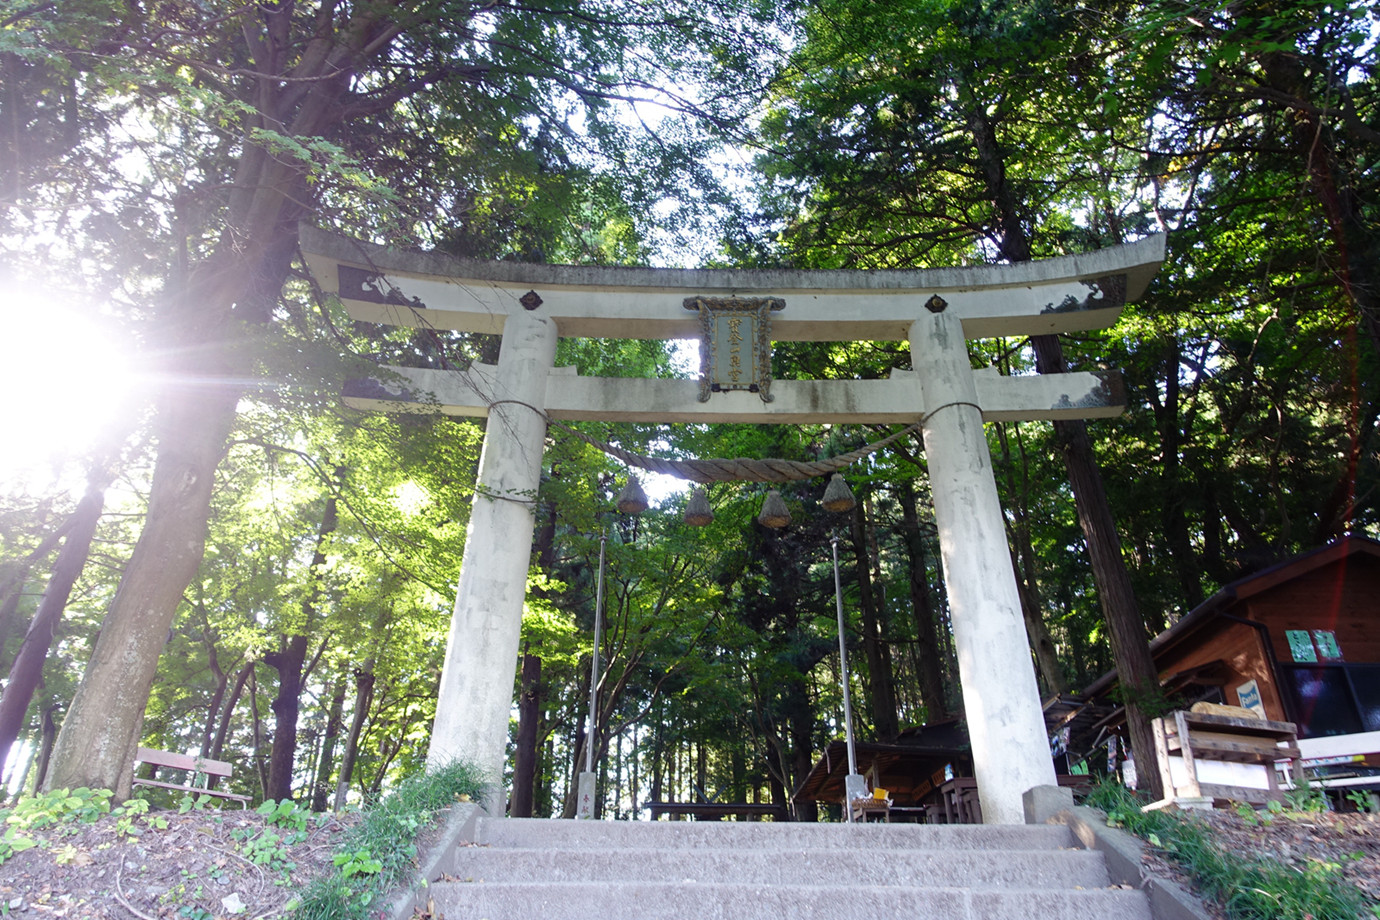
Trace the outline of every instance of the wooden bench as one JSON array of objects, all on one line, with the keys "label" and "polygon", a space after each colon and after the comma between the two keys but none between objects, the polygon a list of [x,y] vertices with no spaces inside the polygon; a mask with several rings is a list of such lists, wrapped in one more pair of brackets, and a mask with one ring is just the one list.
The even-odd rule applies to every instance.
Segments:
[{"label": "wooden bench", "polygon": [[190,755],[139,747],[136,756],[136,768],[141,763],[159,767],[190,772],[186,783],[180,784],[134,776],[132,784],[183,791],[193,795],[203,794],[236,801],[247,809],[250,797],[195,785],[197,776],[229,778],[232,774],[232,767],[229,763]]},{"label": "wooden bench", "polygon": [[786,807],[781,805],[760,803],[703,803],[649,802],[645,805],[650,812],[652,820],[656,820],[662,814],[674,815],[679,814],[689,815],[701,820],[718,820],[730,816],[742,816],[751,820],[755,818],[770,817],[778,821],[789,820],[789,813]]}]

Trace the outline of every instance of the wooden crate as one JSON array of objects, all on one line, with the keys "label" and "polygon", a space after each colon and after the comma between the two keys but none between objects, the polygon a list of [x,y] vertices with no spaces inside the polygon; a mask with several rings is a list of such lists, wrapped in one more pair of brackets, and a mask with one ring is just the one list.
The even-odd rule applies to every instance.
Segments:
[{"label": "wooden crate", "polygon": [[[1253,804],[1284,800],[1275,764],[1287,760],[1297,783],[1300,778],[1296,725],[1289,723],[1185,711],[1177,711],[1153,721],[1157,765],[1164,784],[1165,805],[1181,799],[1243,802]],[[1207,766],[1214,763],[1244,764],[1261,768],[1252,772],[1259,782],[1221,782],[1211,774],[1223,772]]]}]

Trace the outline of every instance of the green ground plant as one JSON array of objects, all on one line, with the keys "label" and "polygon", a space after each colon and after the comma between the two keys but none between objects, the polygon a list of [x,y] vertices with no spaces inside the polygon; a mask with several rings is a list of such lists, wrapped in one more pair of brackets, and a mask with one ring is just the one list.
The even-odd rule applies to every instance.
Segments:
[{"label": "green ground plant", "polygon": [[465,797],[477,797],[485,787],[478,770],[465,763],[454,763],[403,782],[386,796],[366,804],[361,821],[346,835],[334,858],[336,873],[311,885],[293,914],[299,920],[364,920],[387,893],[405,881],[414,868],[418,835],[435,822],[438,812]]},{"label": "green ground plant", "polygon": [[15,854],[42,844],[40,839],[30,836],[27,832],[70,823],[92,823],[111,811],[110,803],[113,793],[109,790],[82,788],[68,790],[60,789],[34,796],[23,797],[11,808],[0,811],[0,865]]},{"label": "green ground plant", "polygon": [[284,799],[280,801],[265,801],[256,809],[257,813],[263,817],[266,824],[273,825],[295,831],[305,831],[312,814],[309,808],[301,806],[289,799]]},{"label": "green ground plant", "polygon": [[[1200,892],[1222,904],[1230,920],[1353,920],[1374,915],[1361,892],[1342,878],[1339,864],[1314,859],[1300,867],[1269,858],[1247,859],[1216,846],[1210,826],[1184,813],[1162,810],[1142,812],[1143,801],[1117,782],[1104,782],[1095,788],[1086,803],[1107,813],[1107,826],[1123,828],[1141,838],[1181,866],[1194,880]],[[1267,812],[1272,818],[1287,813],[1281,808]],[[1311,807],[1313,797],[1302,800]]]}]

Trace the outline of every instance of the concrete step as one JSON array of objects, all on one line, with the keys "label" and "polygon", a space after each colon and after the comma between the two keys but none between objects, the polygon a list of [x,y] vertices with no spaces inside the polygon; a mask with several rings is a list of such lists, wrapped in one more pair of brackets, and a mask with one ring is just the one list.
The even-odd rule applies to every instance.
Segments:
[{"label": "concrete step", "polygon": [[496,882],[472,883],[439,883],[432,886],[432,912],[449,920],[717,920],[1032,920],[1151,920],[1148,900],[1141,891],[1108,889],[1078,891],[972,890],[957,888],[873,887],[864,880],[855,885],[784,886],[687,883],[555,883],[542,885]]},{"label": "concrete step", "polygon": [[689,849],[712,848],[892,849],[953,851],[1058,849],[1075,845],[1070,831],[1062,825],[992,825],[840,824],[775,822],[583,821],[532,819],[484,818],[479,820],[474,842],[495,846],[527,848],[568,847],[607,849]]},{"label": "concrete step", "polygon": [[457,920],[865,920],[1151,920],[1149,901],[1141,891],[1111,888],[1101,853],[1078,849],[1065,826],[968,826],[803,824],[743,822],[585,822],[481,818],[476,825],[473,842],[459,848],[455,872],[429,889],[433,914]]},{"label": "concrete step", "polygon": [[540,882],[641,882],[712,883],[746,885],[815,885],[831,882],[847,885],[858,879],[880,887],[937,885],[947,887],[1053,889],[1106,887],[1110,882],[1100,853],[1076,849],[987,851],[864,850],[783,848],[771,849],[706,848],[687,860],[686,851],[669,849],[630,850],[544,849],[473,847],[462,855],[465,881]]}]

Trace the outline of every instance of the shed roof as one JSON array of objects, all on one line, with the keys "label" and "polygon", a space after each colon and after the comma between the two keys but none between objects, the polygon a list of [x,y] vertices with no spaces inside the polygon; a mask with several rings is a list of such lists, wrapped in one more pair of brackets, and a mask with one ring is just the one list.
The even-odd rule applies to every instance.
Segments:
[{"label": "shed roof", "polygon": [[[971,761],[971,751],[965,726],[957,719],[907,729],[892,743],[856,742],[854,747],[859,771],[864,774],[875,764],[879,765],[881,773],[893,772],[897,766],[918,777],[925,777],[955,761]],[[830,743],[792,796],[793,800],[820,801],[840,801],[843,795],[844,778],[848,771],[846,741],[837,740]]]},{"label": "shed roof", "polygon": [[[1205,624],[1234,604],[1356,554],[1363,554],[1380,560],[1380,541],[1361,535],[1346,535],[1325,546],[1302,554],[1242,577],[1226,585],[1151,640],[1150,647],[1153,655]],[[1115,668],[1095,680],[1084,692],[1086,696],[1093,697],[1103,694],[1117,680],[1118,674]]]}]

